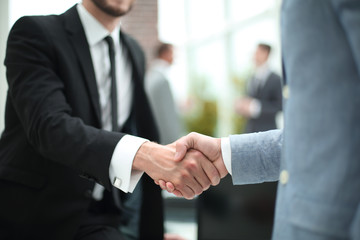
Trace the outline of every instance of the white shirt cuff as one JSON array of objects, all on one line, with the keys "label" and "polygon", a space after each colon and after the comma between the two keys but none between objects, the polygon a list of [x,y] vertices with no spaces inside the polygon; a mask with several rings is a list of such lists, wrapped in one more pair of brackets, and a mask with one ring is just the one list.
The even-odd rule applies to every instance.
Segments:
[{"label": "white shirt cuff", "polygon": [[129,135],[123,136],[115,148],[111,161],[109,170],[110,182],[117,188],[121,190],[126,193],[132,193],[144,172],[136,170],[132,170],[132,166],[134,158],[137,152],[143,143],[149,141],[146,139]]},{"label": "white shirt cuff", "polygon": [[228,137],[224,137],[222,138],[221,139],[221,147],[222,157],[226,168],[230,175],[232,175],[231,162],[231,150],[230,139]]},{"label": "white shirt cuff", "polygon": [[258,118],[261,112],[261,103],[260,101],[256,99],[252,99],[251,103],[250,104],[250,114],[252,118]]}]

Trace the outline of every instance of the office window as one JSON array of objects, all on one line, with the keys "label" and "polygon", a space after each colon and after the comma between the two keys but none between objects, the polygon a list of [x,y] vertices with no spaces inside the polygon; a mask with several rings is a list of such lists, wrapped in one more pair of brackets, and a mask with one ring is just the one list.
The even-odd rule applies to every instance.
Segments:
[{"label": "office window", "polygon": [[[202,105],[209,100],[214,101],[216,106],[210,108],[216,111],[216,123],[212,130],[207,129],[204,133],[211,133],[215,136],[226,136],[239,131],[237,117],[234,113],[233,105],[234,99],[242,95],[247,76],[251,73],[253,66],[252,60],[256,45],[260,42],[269,43],[274,48],[269,62],[279,74],[281,73],[279,19],[281,0],[215,0],[211,1],[203,0],[185,0],[181,1],[159,0],[160,17],[162,12],[166,12],[168,17],[161,18],[159,31],[161,40],[166,39],[178,45],[184,51],[183,58],[179,59],[177,63],[181,62],[183,66],[182,70],[188,71],[181,76],[186,78],[187,93],[187,97],[197,99],[194,104]],[[198,123],[193,122],[196,117],[190,114],[199,115],[204,106],[194,106],[199,111],[192,111],[184,118],[190,120],[188,131],[202,130],[199,126],[206,126],[207,112],[202,117],[198,116]],[[172,81],[173,88],[176,92],[177,86],[184,86],[184,78]],[[170,7],[171,3],[176,3],[177,7]]]},{"label": "office window", "polygon": [[19,17],[26,15],[40,15],[55,14],[59,14],[63,12],[80,1],[81,0],[64,0],[58,1],[38,0],[9,0],[9,23],[11,27]]}]

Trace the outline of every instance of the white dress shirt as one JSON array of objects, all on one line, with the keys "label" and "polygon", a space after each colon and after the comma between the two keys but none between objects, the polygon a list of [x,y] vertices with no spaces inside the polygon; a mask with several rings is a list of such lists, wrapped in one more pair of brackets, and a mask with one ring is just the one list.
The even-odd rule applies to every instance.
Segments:
[{"label": "white dress shirt", "polygon": [[[248,88],[254,90],[260,87],[263,87],[266,82],[266,81],[271,73],[269,66],[267,62],[264,63],[264,64],[256,68],[254,76],[251,82],[249,82]],[[253,98],[250,104],[250,115],[252,119],[258,118],[261,112],[261,108],[262,108],[260,100]]]},{"label": "white dress shirt", "polygon": [[[131,79],[132,75],[131,66],[125,52],[120,44],[120,24],[111,33],[95,18],[89,13],[81,3],[78,3],[77,8],[85,33],[90,49],[91,56],[97,83],[101,113],[102,129],[111,131],[112,127],[111,118],[111,86],[110,63],[108,46],[104,38],[109,35],[114,39],[117,89],[118,105],[118,125],[120,128],[123,126],[130,114],[134,87]],[[143,143],[148,140],[130,135],[126,135],[120,140],[115,149],[111,161],[109,171],[110,180],[114,186],[125,192],[132,192],[144,172],[133,171],[132,166],[133,160],[138,150]],[[103,186],[96,184],[94,189],[93,196],[96,199],[102,199]]]},{"label": "white dress shirt", "polygon": [[228,137],[224,137],[222,138],[221,139],[221,150],[223,161],[227,170],[228,171],[230,175],[232,175],[232,171],[231,156],[231,151],[230,138]]}]

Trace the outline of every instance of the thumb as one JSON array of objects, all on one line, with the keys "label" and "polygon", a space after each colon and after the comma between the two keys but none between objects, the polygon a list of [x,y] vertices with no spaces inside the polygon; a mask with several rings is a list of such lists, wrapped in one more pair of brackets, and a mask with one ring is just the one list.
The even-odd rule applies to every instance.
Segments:
[{"label": "thumb", "polygon": [[187,149],[187,145],[186,145],[182,142],[178,142],[177,141],[176,146],[175,161],[180,161],[185,157],[188,147]]},{"label": "thumb", "polygon": [[181,161],[185,156],[188,150],[189,149],[194,147],[194,142],[190,134],[181,138],[177,141],[175,142],[176,146],[175,161]]}]

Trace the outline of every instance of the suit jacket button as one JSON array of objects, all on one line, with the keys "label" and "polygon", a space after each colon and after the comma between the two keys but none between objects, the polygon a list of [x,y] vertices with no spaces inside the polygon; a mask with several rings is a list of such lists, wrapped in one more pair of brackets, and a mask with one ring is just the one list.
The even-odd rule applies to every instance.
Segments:
[{"label": "suit jacket button", "polygon": [[282,90],[282,94],[284,99],[288,99],[290,94],[290,90],[288,86],[286,85],[285,85]]},{"label": "suit jacket button", "polygon": [[287,184],[287,183],[289,179],[289,175],[288,171],[284,170],[282,170],[280,174],[279,181],[280,179],[280,183],[284,185]]}]

